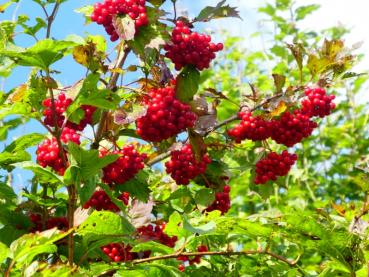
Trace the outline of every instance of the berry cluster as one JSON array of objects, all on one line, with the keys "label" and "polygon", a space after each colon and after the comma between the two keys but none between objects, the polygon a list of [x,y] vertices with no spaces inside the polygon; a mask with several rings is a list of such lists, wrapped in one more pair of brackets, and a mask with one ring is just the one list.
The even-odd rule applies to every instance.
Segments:
[{"label": "berry cluster", "polygon": [[[201,256],[199,255],[200,256],[195,256],[195,257],[190,259],[190,257],[188,256],[180,256],[176,259],[183,262],[189,262],[190,265],[197,264],[199,264],[201,261]],[[197,252],[206,252],[208,251],[208,247],[205,245],[201,245],[197,247]],[[180,264],[178,267],[179,270],[183,272],[185,269],[185,268],[184,264]]]},{"label": "berry cluster", "polygon": [[223,44],[221,43],[215,44],[211,42],[211,37],[208,35],[199,34],[196,32],[192,32],[188,26],[182,21],[177,21],[175,27],[172,32],[171,41],[164,46],[164,49],[167,51],[165,55],[168,58],[172,60],[175,65],[175,69],[179,70],[187,65],[194,65],[198,70],[202,70],[208,68],[211,61],[216,57],[215,53],[223,49]]},{"label": "berry cluster", "polygon": [[[119,207],[114,204],[106,193],[105,191],[101,190],[96,190],[91,197],[83,206],[84,209],[93,208],[98,211],[105,210],[109,210],[115,212],[116,212],[120,211]],[[129,199],[129,194],[128,192],[124,192],[117,198],[120,200],[126,205],[128,205]]]},{"label": "berry cluster", "polygon": [[307,114],[311,116],[318,116],[322,118],[330,114],[335,107],[335,105],[332,100],[336,99],[334,95],[327,95],[325,89],[319,87],[317,88],[309,88],[305,90],[305,95],[308,97],[302,101],[302,111]]},{"label": "berry cluster", "polygon": [[141,154],[136,151],[133,145],[127,145],[120,150],[117,150],[110,152],[104,150],[100,152],[100,157],[104,156],[108,154],[116,154],[120,157],[114,162],[103,168],[103,181],[108,184],[113,185],[118,184],[122,184],[127,181],[134,177],[138,172],[144,168],[144,161],[147,156],[146,154]]},{"label": "berry cluster", "polygon": [[[54,101],[55,109],[56,115],[55,113],[56,120],[58,127],[62,127],[65,119],[64,113],[73,101],[72,99],[66,97],[65,93],[61,93]],[[92,123],[92,118],[96,108],[92,106],[87,105],[83,105],[80,107],[85,113],[84,117],[78,125],[74,123],[67,120],[66,126],[75,130],[82,131],[87,125]],[[55,124],[51,98],[46,98],[43,102],[44,109],[43,114],[45,116],[44,120],[44,124],[55,127]]]},{"label": "berry cluster", "polygon": [[279,120],[272,120],[272,131],[271,138],[277,142],[277,143],[282,144],[288,147],[291,147],[297,143],[301,142],[305,138],[309,137],[317,126],[317,122],[311,121],[309,115],[303,113],[299,110],[296,110],[292,113],[288,112],[288,111],[283,114]]},{"label": "berry cluster", "polygon": [[230,190],[230,186],[224,186],[223,191],[224,192],[218,192],[215,194],[215,198],[214,202],[204,211],[210,212],[216,210],[222,211],[221,212],[221,214],[224,215],[229,210],[231,206],[230,199],[230,194],[229,196]]},{"label": "berry cluster", "polygon": [[117,262],[124,262],[132,260],[138,258],[138,256],[136,252],[131,252],[132,247],[129,245],[125,245],[122,243],[112,243],[101,247],[102,250],[112,261]]},{"label": "berry cluster", "polygon": [[66,217],[51,217],[46,220],[45,225],[45,229],[43,225],[41,216],[38,214],[30,214],[29,217],[32,223],[33,223],[33,227],[30,230],[30,232],[35,232],[39,231],[40,232],[44,230],[55,228],[55,227],[60,230],[66,230],[69,228],[68,221]]},{"label": "berry cluster", "polygon": [[237,115],[241,119],[241,123],[237,125],[228,131],[228,135],[234,138],[234,139],[239,144],[242,140],[249,139],[254,141],[265,140],[271,136],[271,126],[270,121],[265,120],[259,116],[253,117],[251,112],[241,112]]},{"label": "berry cluster", "polygon": [[145,241],[153,240],[165,245],[169,247],[174,247],[177,240],[177,236],[170,237],[166,234],[163,232],[165,228],[166,225],[167,224],[163,223],[155,226],[151,225],[143,226],[137,229],[138,233],[140,234],[140,238]]},{"label": "berry cluster", "polygon": [[[65,169],[66,169],[62,159],[61,154],[63,153],[65,159],[67,159],[66,154],[65,156],[66,151],[64,150],[60,151],[58,143],[55,137],[50,138],[46,140],[39,145],[36,152],[37,158],[37,162],[43,167],[49,166],[55,170],[59,175],[64,175]],[[61,134],[61,140],[63,143],[67,143],[71,141],[77,144],[81,143],[80,142],[80,138],[78,134],[72,129],[65,127]]]},{"label": "berry cluster", "polygon": [[146,0],[106,0],[102,3],[95,3],[93,12],[91,15],[91,20],[99,25],[103,25],[106,31],[110,36],[110,41],[115,41],[119,39],[119,36],[114,26],[113,21],[114,16],[119,15],[127,15],[135,21],[136,31],[140,27],[148,24],[148,21],[145,4]]},{"label": "berry cluster", "polygon": [[181,102],[175,98],[175,89],[169,85],[169,87],[152,89],[147,97],[144,101],[147,106],[147,114],[136,121],[137,129],[137,134],[144,139],[148,141],[157,142],[167,139],[180,133],[186,129],[193,127],[197,117],[191,110],[190,106]]},{"label": "berry cluster", "polygon": [[297,155],[288,153],[286,150],[281,153],[283,154],[278,154],[274,152],[269,153],[266,157],[260,160],[256,164],[256,171],[255,184],[263,184],[270,180],[275,181],[278,176],[283,176],[287,175],[292,166],[297,160]]},{"label": "berry cluster", "polygon": [[203,155],[201,161],[197,161],[190,144],[186,144],[182,149],[173,151],[171,153],[171,159],[165,163],[166,168],[166,172],[171,175],[171,177],[175,180],[177,184],[188,185],[191,179],[193,179],[197,176],[204,173],[206,170],[207,166],[211,161],[210,157],[206,154]]}]

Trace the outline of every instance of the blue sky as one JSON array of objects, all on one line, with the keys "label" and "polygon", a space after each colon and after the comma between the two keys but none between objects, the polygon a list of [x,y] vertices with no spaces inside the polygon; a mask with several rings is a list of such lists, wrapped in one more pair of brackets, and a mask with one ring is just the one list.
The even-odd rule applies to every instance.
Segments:
[{"label": "blue sky", "polygon": [[[324,0],[320,1],[302,0],[296,0],[298,5],[305,5],[318,3],[322,6],[320,10],[306,19],[301,27],[309,29],[317,30],[339,24],[351,27],[352,31],[347,40],[350,45],[360,41],[364,42],[360,52],[368,52],[369,48],[367,34],[367,28],[369,24],[367,13],[369,6],[369,1],[357,0],[351,0],[349,5],[346,0]],[[261,0],[229,0],[228,3],[239,8],[243,21],[236,19],[223,19],[200,25],[199,28],[217,30],[226,29],[233,35],[241,36],[246,38],[254,32],[266,29],[261,20],[261,16],[257,14],[257,8],[265,2]],[[83,36],[87,33],[105,35],[102,27],[95,24],[85,26],[83,16],[73,11],[79,7],[97,2],[89,0],[85,1],[70,0],[63,4],[58,14],[52,29],[52,36],[58,39],[62,39],[71,34]],[[81,66],[74,62],[72,58],[68,57],[57,63],[54,69],[63,72],[54,77],[64,86],[69,85],[83,78],[85,71]],[[13,4],[6,12],[0,15],[1,20],[7,19],[11,20],[15,15],[28,14],[32,21],[36,17],[44,17],[42,9],[30,0],[20,0],[18,5]],[[186,12],[192,17],[196,16],[201,9],[208,4],[214,6],[218,1],[214,0],[178,0],[178,13]],[[5,80],[0,80],[0,90],[8,91],[27,80],[28,68],[18,68],[13,73],[11,77]],[[24,126],[10,133],[8,144],[13,139],[30,131],[35,132],[44,132],[43,127],[34,122]],[[14,175],[14,186],[19,189],[32,174],[19,171]],[[26,47],[31,45],[35,42],[31,37],[24,35],[18,35],[15,40],[18,45]],[[261,47],[260,38],[245,39],[244,46],[254,49]],[[367,70],[369,66],[369,54],[364,61],[358,66],[358,70]],[[171,4],[169,0],[164,7],[171,12]],[[115,44],[109,43],[109,49],[112,50]],[[40,39],[45,35],[40,33]],[[366,101],[367,96],[361,101]]]}]

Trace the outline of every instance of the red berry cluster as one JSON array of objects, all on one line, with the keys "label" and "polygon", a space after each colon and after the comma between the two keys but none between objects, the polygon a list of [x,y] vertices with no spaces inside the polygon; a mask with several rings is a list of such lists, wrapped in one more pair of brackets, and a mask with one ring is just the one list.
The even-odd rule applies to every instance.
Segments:
[{"label": "red berry cluster", "polygon": [[307,114],[311,116],[318,116],[322,118],[330,114],[335,107],[336,107],[334,102],[333,104],[333,99],[334,101],[335,97],[334,95],[327,95],[325,89],[319,87],[317,88],[309,88],[305,90],[305,95],[308,97],[302,101],[302,111]]},{"label": "red berry cluster", "polygon": [[272,120],[272,131],[271,138],[280,144],[290,147],[300,142],[305,138],[309,137],[318,124],[310,119],[309,115],[303,113],[299,110],[296,110],[292,113],[288,112],[288,111],[283,114],[280,119],[276,120]]},{"label": "red berry cluster", "polygon": [[193,127],[197,117],[191,110],[190,106],[179,101],[175,96],[175,89],[169,85],[169,87],[152,89],[144,102],[147,107],[147,114],[136,121],[137,129],[137,134],[145,140],[154,142],[158,142],[176,135],[182,132],[187,128]]},{"label": "red berry cluster", "polygon": [[[65,93],[61,93],[54,101],[56,115],[55,115],[58,127],[62,127],[65,119],[64,113],[73,101],[72,99],[66,97]],[[87,125],[92,123],[92,116],[96,109],[95,107],[87,105],[83,105],[80,107],[85,113],[84,118],[80,121],[79,125],[69,121],[66,124],[67,127],[77,130],[82,131]],[[46,98],[43,102],[44,109],[43,114],[45,116],[44,120],[44,124],[55,127],[55,124],[51,98]]]},{"label": "red berry cluster", "polygon": [[55,227],[60,230],[66,230],[69,228],[68,221],[66,217],[51,217],[46,220],[45,225],[45,229],[43,225],[41,216],[38,214],[30,214],[29,217],[31,221],[33,224],[33,226],[30,230],[30,232],[34,232],[38,231],[40,232],[44,230],[55,228]]},{"label": "red berry cluster", "polygon": [[[55,170],[58,174],[63,175],[66,169],[62,159],[58,143],[55,137],[50,138],[46,140],[39,145],[36,152],[37,158],[37,162],[43,167],[49,166]],[[69,128],[65,127],[62,132],[61,137],[61,142],[67,143],[71,141],[78,144],[80,143],[79,136],[74,130]],[[67,159],[66,154],[64,159]],[[64,149],[64,153],[66,153]]]},{"label": "red berry cluster", "polygon": [[248,139],[255,141],[264,140],[271,136],[271,126],[270,121],[265,120],[259,116],[254,117],[251,112],[240,112],[237,116],[241,119],[241,123],[237,125],[228,131],[228,135],[234,138],[237,143],[239,143],[243,140]]},{"label": "red berry cluster", "polygon": [[230,190],[230,186],[224,186],[223,191],[224,192],[218,192],[215,194],[215,198],[214,202],[204,211],[210,212],[216,210],[222,211],[221,212],[221,214],[224,215],[229,210],[231,206],[230,199],[230,194],[229,196]]},{"label": "red berry cluster", "polygon": [[256,164],[256,171],[255,184],[263,184],[270,180],[275,181],[278,176],[283,176],[287,175],[292,166],[297,160],[297,155],[288,153],[286,150],[281,153],[283,154],[278,154],[274,152],[269,153],[266,157],[260,160]]},{"label": "red berry cluster", "polygon": [[211,161],[210,157],[206,154],[204,154],[201,161],[197,161],[190,144],[186,144],[182,149],[173,151],[171,153],[171,159],[165,163],[166,168],[166,172],[171,175],[171,177],[175,180],[177,184],[188,185],[191,179],[193,179],[197,176],[204,173],[206,170],[207,166]]},{"label": "red berry cluster", "polygon": [[177,236],[170,237],[166,234],[163,232],[165,228],[166,225],[167,224],[163,223],[155,226],[151,225],[143,226],[138,228],[137,230],[140,235],[142,240],[146,241],[153,240],[165,245],[169,247],[174,247],[177,240]]},{"label": "red berry cluster", "polygon": [[123,262],[130,261],[134,259],[138,258],[138,256],[136,252],[131,252],[132,247],[129,245],[125,245],[122,243],[111,243],[113,244],[106,245],[101,248],[104,253],[109,256],[110,259],[115,262]]},{"label": "red berry cluster", "polygon": [[[190,259],[190,257],[188,256],[180,256],[176,259],[185,262],[187,262],[188,261],[190,265],[197,264],[199,264],[201,261],[201,256],[199,255],[200,256],[195,256],[195,257]],[[200,245],[197,249],[198,252],[206,252],[208,251],[208,247],[204,245]],[[183,272],[185,270],[185,266],[182,264],[178,266],[178,269]]]},{"label": "red berry cluster", "polygon": [[79,145],[80,143],[80,135],[73,129],[66,127],[64,127],[61,134],[61,141],[67,144],[69,141],[74,142],[74,143]]},{"label": "red berry cluster", "polygon": [[[105,210],[109,210],[115,212],[116,212],[120,211],[119,207],[114,204],[106,193],[105,191],[101,190],[96,190],[91,197],[83,206],[84,209],[93,208],[98,211]],[[126,205],[128,205],[129,199],[129,194],[128,192],[124,192],[117,198],[120,200]]]},{"label": "red berry cluster", "polygon": [[148,21],[145,4],[146,0],[106,0],[102,3],[95,3],[93,12],[91,15],[91,20],[99,25],[103,25],[106,31],[110,36],[110,41],[115,41],[119,39],[119,36],[113,24],[113,17],[116,15],[127,15],[135,21],[136,30],[140,27],[148,24]]},{"label": "red berry cluster", "polygon": [[108,154],[116,154],[120,156],[115,162],[110,164],[103,169],[103,181],[108,184],[113,185],[118,184],[122,184],[127,181],[134,177],[138,172],[144,168],[144,159],[148,156],[145,154],[141,154],[136,151],[133,145],[127,145],[120,150],[117,150],[110,152],[104,150],[100,152],[100,157],[104,156]]},{"label": "red berry cluster", "polygon": [[165,55],[168,58],[172,60],[175,65],[175,69],[179,70],[187,65],[194,65],[198,70],[202,70],[208,68],[211,61],[216,57],[215,53],[223,49],[223,44],[221,43],[215,44],[211,42],[211,37],[208,35],[199,34],[196,32],[192,32],[188,26],[182,21],[177,21],[175,27],[172,32],[171,41],[164,46],[164,49],[167,51]]}]

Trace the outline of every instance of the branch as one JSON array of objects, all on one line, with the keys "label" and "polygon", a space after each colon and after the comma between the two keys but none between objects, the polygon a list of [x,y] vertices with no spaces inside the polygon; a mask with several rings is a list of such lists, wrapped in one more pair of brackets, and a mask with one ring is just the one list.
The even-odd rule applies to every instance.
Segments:
[{"label": "branch", "polygon": [[170,156],[170,151],[163,153],[157,156],[153,159],[147,162],[146,164],[149,166],[151,166],[165,159]]},{"label": "branch", "polygon": [[[51,27],[55,19],[58,9],[60,5],[60,3],[58,0],[55,4],[53,9],[51,15],[47,17],[47,23],[48,21],[47,27],[46,38],[49,38],[51,33]],[[43,7],[45,14],[47,14],[44,7]]]},{"label": "branch", "polygon": [[177,253],[160,256],[145,258],[143,259],[133,260],[132,263],[135,264],[145,263],[154,261],[168,259],[177,258],[181,256],[193,257],[200,256],[206,256],[204,255],[213,256],[230,256],[253,255],[268,255],[274,258],[287,264],[292,267],[296,266],[299,259],[297,258],[296,260],[292,261],[284,257],[274,253],[267,250],[247,250],[243,251],[234,251],[236,252],[228,251],[212,251],[204,252],[182,253]]},{"label": "branch", "polygon": [[[99,142],[102,140],[103,136],[103,132],[105,128],[107,116],[108,116],[108,111],[103,111],[100,120],[96,134],[95,142],[92,144],[92,148],[96,150],[99,146]],[[131,50],[130,48],[125,48],[124,51],[120,51],[117,58],[116,63],[113,69],[117,69],[122,68],[124,64],[127,57]],[[114,71],[107,86],[108,89],[113,90],[116,86],[120,73],[116,71]]]}]

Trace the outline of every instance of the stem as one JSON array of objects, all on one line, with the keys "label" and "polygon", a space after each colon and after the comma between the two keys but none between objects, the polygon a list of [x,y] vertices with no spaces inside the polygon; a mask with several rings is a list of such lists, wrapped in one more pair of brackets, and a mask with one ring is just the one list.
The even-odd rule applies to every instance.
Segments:
[{"label": "stem", "polygon": [[294,267],[297,265],[298,259],[291,261],[284,257],[274,253],[267,250],[246,250],[244,251],[234,251],[236,252],[228,251],[212,251],[204,252],[182,253],[177,253],[160,256],[152,257],[141,259],[135,260],[131,263],[136,264],[137,264],[167,259],[177,258],[180,256],[187,256],[187,257],[191,256],[192,257],[209,255],[207,256],[231,256],[250,255],[254,255],[258,254],[263,255],[268,255],[274,258],[287,264],[292,267]]},{"label": "stem", "polygon": [[[93,149],[97,149],[99,145],[99,142],[102,140],[103,136],[104,128],[105,130],[106,120],[108,115],[108,111],[103,111],[100,120],[96,134],[96,138],[94,144],[93,142],[92,147]],[[121,51],[119,52],[117,60],[114,69],[121,68],[122,68],[124,64],[127,57],[131,50],[130,48],[126,48],[123,52]],[[108,89],[113,90],[116,86],[117,81],[120,75],[120,73],[116,71],[114,72],[113,72],[109,82],[107,86]]]},{"label": "stem", "polygon": [[147,162],[146,164],[149,166],[151,166],[165,159],[170,156],[170,151],[163,153],[157,156],[153,159]]},{"label": "stem", "polygon": [[[47,17],[47,23],[48,21],[47,27],[46,38],[50,38],[51,31],[51,27],[55,19],[58,9],[60,5],[60,3],[58,0],[55,4],[53,9],[51,15]],[[44,7],[43,7],[45,14],[47,14]]]}]

